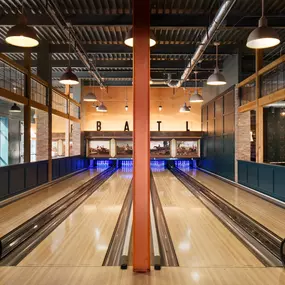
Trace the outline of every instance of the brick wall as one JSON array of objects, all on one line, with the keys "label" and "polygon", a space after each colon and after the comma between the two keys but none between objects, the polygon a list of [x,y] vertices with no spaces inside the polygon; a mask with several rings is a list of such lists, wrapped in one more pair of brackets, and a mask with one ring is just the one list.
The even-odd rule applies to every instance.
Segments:
[{"label": "brick wall", "polygon": [[36,160],[38,161],[43,160],[47,160],[48,158],[48,114],[45,112],[37,109],[36,114],[36,133],[37,137],[36,146]]},{"label": "brick wall", "polygon": [[81,132],[80,123],[72,122],[70,137],[71,146],[70,147],[70,156],[79,155],[80,155],[81,149]]}]

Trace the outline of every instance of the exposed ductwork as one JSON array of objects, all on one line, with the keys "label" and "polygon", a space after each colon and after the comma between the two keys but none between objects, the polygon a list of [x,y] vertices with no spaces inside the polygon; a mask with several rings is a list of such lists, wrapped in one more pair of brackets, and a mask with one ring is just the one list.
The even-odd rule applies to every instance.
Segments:
[{"label": "exposed ductwork", "polygon": [[105,88],[103,83],[103,79],[102,79],[93,62],[89,59],[87,54],[80,41],[76,36],[76,35],[71,24],[66,22],[66,21],[59,8],[54,0],[50,0],[45,3],[39,2],[45,10],[49,16],[60,29],[62,33],[63,36],[68,40],[70,39],[69,35],[71,35],[71,44],[74,50],[77,54],[79,58],[86,67],[91,76],[93,76],[98,83],[101,88]]},{"label": "exposed ductwork", "polygon": [[235,4],[236,0],[225,0],[217,12],[212,22],[203,38],[201,42],[197,48],[190,61],[184,71],[182,75],[180,80],[176,81],[171,81],[167,83],[168,86],[174,88],[179,88],[187,79],[193,70],[208,46],[212,40],[216,32],[233,6]]}]

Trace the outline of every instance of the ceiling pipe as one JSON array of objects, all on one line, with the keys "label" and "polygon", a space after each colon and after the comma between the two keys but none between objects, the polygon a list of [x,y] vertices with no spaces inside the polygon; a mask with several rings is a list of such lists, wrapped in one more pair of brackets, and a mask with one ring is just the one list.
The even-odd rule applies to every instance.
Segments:
[{"label": "ceiling pipe", "polygon": [[194,53],[193,56],[187,65],[182,75],[180,80],[174,81],[175,80],[169,81],[167,85],[170,87],[175,88],[179,88],[187,79],[193,70],[208,46],[212,40],[216,32],[233,6],[235,4],[236,0],[225,0],[217,12],[212,22],[208,28],[208,29],[201,42]]},{"label": "ceiling pipe", "polygon": [[76,36],[76,34],[73,29],[72,25],[66,21],[59,8],[54,0],[50,0],[43,4],[44,0],[39,2],[45,10],[49,16],[60,29],[63,36],[69,41],[69,32],[71,35],[71,44],[74,50],[77,54],[79,58],[86,67],[91,76],[93,76],[98,83],[101,89],[105,89],[103,82],[103,80],[94,64],[89,58],[85,50],[80,41]]}]

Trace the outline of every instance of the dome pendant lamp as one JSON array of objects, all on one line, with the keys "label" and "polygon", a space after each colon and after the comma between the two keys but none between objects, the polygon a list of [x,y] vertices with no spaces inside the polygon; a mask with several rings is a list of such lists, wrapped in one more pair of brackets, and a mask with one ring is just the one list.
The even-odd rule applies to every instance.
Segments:
[{"label": "dome pendant lamp", "polygon": [[5,41],[9,44],[14,46],[28,48],[34,47],[39,45],[39,41],[36,34],[35,30],[31,27],[27,26],[27,19],[24,14],[24,1],[22,1],[22,13],[23,14],[19,15],[18,22],[16,25],[10,28],[6,35]]},{"label": "dome pendant lamp", "polygon": [[20,113],[21,111],[20,107],[15,103],[14,103],[10,109],[9,111],[12,113]]},{"label": "dome pendant lamp", "polygon": [[62,75],[59,81],[61,84],[68,85],[75,85],[79,84],[79,81],[77,76],[72,71],[71,65],[70,48],[71,44],[70,35],[70,31],[69,34],[69,65],[65,72]]},{"label": "dome pendant lamp", "polygon": [[102,101],[101,103],[97,109],[97,112],[107,112],[107,108]]},{"label": "dome pendant lamp", "polygon": [[272,28],[268,27],[267,20],[265,16],[264,15],[264,0],[262,0],[262,15],[259,21],[258,27],[252,31],[248,37],[246,45],[248,48],[255,49],[263,49],[272,47],[277,45],[280,43],[280,39],[276,31]]},{"label": "dome pendant lamp", "polygon": [[[126,46],[133,47],[133,29],[131,28],[128,32],[124,42]],[[149,41],[150,47],[155,46],[157,42],[154,34],[150,29],[150,37]]]},{"label": "dome pendant lamp", "polygon": [[216,66],[214,70],[214,73],[209,77],[207,81],[207,85],[211,85],[215,86],[224,85],[227,83],[223,74],[219,71],[218,62],[218,47],[220,44],[219,42],[215,42],[214,44],[216,47]]},{"label": "dome pendant lamp", "polygon": [[[85,95],[83,100],[86,102],[94,102],[98,101],[96,96],[94,92],[90,91]],[[91,79],[90,82],[90,89],[92,88],[91,83]]]},{"label": "dome pendant lamp", "polygon": [[189,103],[200,103],[204,101],[202,95],[201,96],[198,92],[197,79],[197,73],[199,72],[195,71],[194,70],[195,76],[195,91],[193,95],[191,96],[189,101],[191,102]]}]

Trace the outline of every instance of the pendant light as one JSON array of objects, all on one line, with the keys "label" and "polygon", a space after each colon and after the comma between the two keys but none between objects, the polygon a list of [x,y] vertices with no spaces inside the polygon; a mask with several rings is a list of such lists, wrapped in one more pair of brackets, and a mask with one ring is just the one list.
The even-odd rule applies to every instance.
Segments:
[{"label": "pendant light", "polygon": [[182,113],[189,113],[190,111],[190,107],[187,106],[185,102],[184,105],[180,108],[179,112]]},{"label": "pendant light", "polygon": [[161,104],[158,108],[160,112],[161,112],[163,108]]},{"label": "pendant light", "polygon": [[262,15],[260,19],[259,20],[258,27],[252,31],[248,37],[246,45],[248,48],[257,49],[262,49],[272,47],[277,45],[280,43],[280,39],[276,31],[272,28],[268,27],[267,19],[264,15],[264,0],[262,0]]},{"label": "pendant light", "polygon": [[14,103],[10,109],[9,111],[12,113],[20,113],[21,111],[20,107],[15,103]]},{"label": "pendant light", "polygon": [[68,67],[61,77],[59,81],[61,84],[68,85],[75,85],[79,84],[79,81],[77,75],[72,72],[71,63],[70,49],[71,43],[70,30],[69,33],[69,52],[68,57],[69,55],[69,65]]},{"label": "pendant light", "polygon": [[125,87],[125,111],[128,111],[128,100],[127,91],[127,87]]},{"label": "pendant light", "polygon": [[[133,47],[133,29],[131,28],[128,32],[124,42],[126,46]],[[153,46],[157,44],[156,39],[154,33],[150,30],[150,37],[149,42],[151,48]]]},{"label": "pendant light", "polygon": [[[179,112],[182,113],[189,113],[190,111],[190,107],[191,109],[190,105],[189,108],[186,104],[186,99],[185,102],[183,106],[181,108],[180,106]],[[184,96],[186,96],[186,89],[184,86]]]},{"label": "pendant light", "polygon": [[16,25],[9,29],[9,30],[6,35],[5,41],[9,44],[14,46],[28,48],[34,47],[39,45],[39,41],[36,34],[35,30],[31,27],[27,26],[27,19],[24,14],[24,0],[22,2],[22,13],[23,14],[19,15],[18,22]]},{"label": "pendant light", "polygon": [[[94,93],[91,91],[89,91],[84,97],[84,101],[89,102],[94,102],[98,101],[96,96],[95,93]],[[90,82],[90,89],[92,88],[91,83],[91,79]]]},{"label": "pendant light", "polygon": [[197,76],[198,72],[196,71],[194,71],[195,75],[195,90],[193,95],[191,96],[189,101],[192,103],[200,103],[204,101],[202,95],[201,96],[198,92],[197,80]]},{"label": "pendant light", "polygon": [[101,103],[97,109],[98,112],[107,112],[107,108],[102,101]]},{"label": "pendant light", "polygon": [[214,44],[216,47],[216,66],[214,70],[214,73],[209,77],[207,81],[207,85],[215,85],[213,86],[225,85],[227,83],[223,74],[219,71],[218,62],[218,47],[220,44],[219,42],[215,42]]}]

